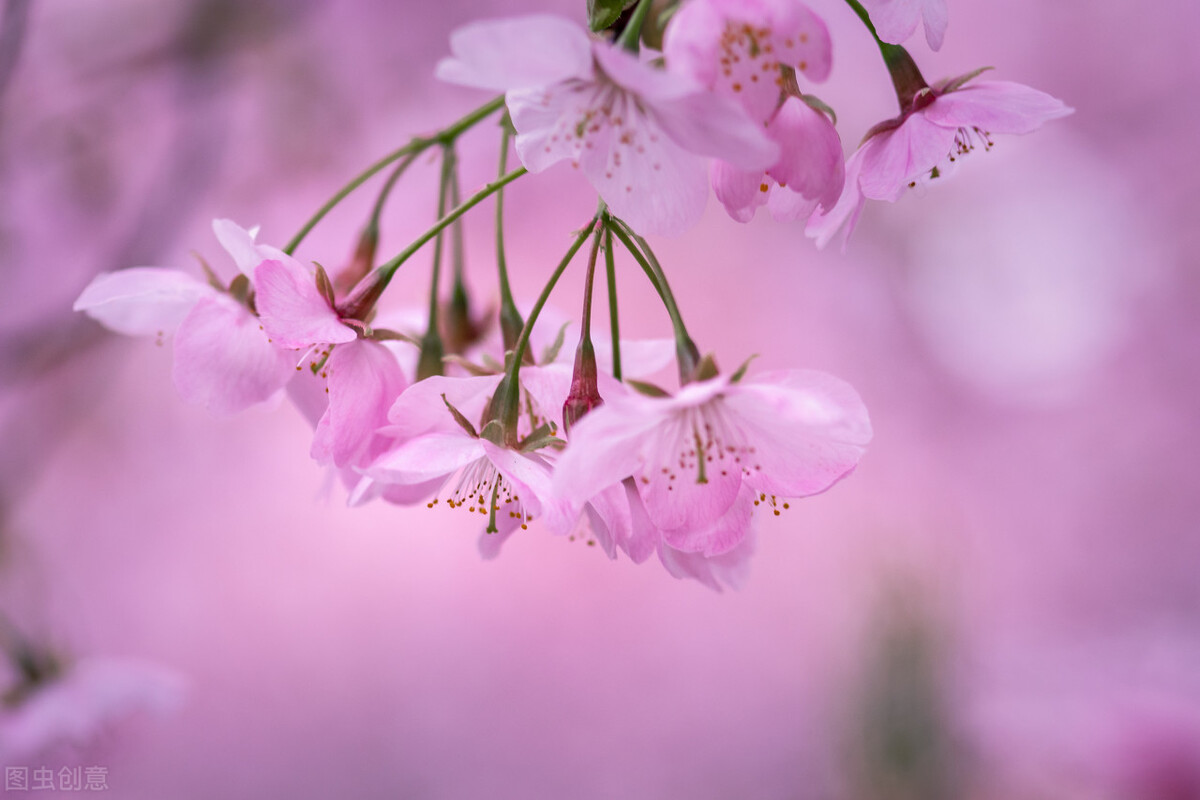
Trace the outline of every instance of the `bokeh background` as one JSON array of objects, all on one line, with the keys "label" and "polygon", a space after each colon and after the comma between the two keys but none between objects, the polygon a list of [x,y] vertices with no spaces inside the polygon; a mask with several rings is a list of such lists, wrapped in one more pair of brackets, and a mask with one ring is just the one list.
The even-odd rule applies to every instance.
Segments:
[{"label": "bokeh background", "polygon": [[[950,180],[867,210],[847,252],[816,251],[798,226],[731,222],[714,201],[697,231],[657,245],[696,338],[729,368],[758,352],[757,368],[810,367],[834,372],[857,386],[872,412],[876,440],[852,478],[760,525],[759,549],[747,587],[722,595],[536,529],[513,539],[495,562],[479,558],[476,521],[442,508],[344,507],[344,492],[307,459],[309,427],[289,406],[217,420],[175,397],[168,347],[110,336],[69,307],[96,272],[137,264],[195,268],[194,250],[228,271],[208,225],[217,215],[262,227],[262,240],[281,243],[347,178],[412,135],[444,125],[486,97],[432,80],[450,29],[478,17],[549,9],[582,20],[583,0],[492,1],[282,0],[6,0],[0,31],[0,590],[5,615],[29,637],[72,657],[133,656],[184,676],[188,692],[171,714],[136,714],[84,744],[22,757],[28,766],[106,765],[111,795],[130,798],[519,797],[1181,800],[1200,797],[1200,470],[1197,171],[1198,5],[1186,0],[1139,4],[1074,0],[952,3],[944,50],[911,49],[930,80],[984,66],[1065,99],[1077,112],[1028,137],[1003,137]],[[518,182],[509,194],[509,250],[517,296],[531,299],[594,203],[578,176],[563,168]],[[846,147],[895,109],[885,71],[850,10],[835,0],[811,0],[835,35],[835,76],[817,93],[837,108]],[[395,252],[433,219],[436,164],[420,164],[388,205],[381,254]],[[374,193],[369,189],[330,216],[299,253],[333,267],[347,260]],[[627,263],[620,272],[626,332],[668,336],[666,317]],[[478,308],[495,301],[489,211],[468,222],[469,274]],[[477,187],[494,171],[496,135],[488,123],[462,142],[464,183]],[[395,307],[420,304],[428,285],[427,255],[408,264],[391,289]],[[555,300],[573,314],[581,276],[569,274]]]}]

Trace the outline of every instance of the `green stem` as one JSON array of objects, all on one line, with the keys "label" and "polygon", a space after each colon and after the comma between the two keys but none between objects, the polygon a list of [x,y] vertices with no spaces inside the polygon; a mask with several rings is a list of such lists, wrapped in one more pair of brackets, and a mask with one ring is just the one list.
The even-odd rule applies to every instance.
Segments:
[{"label": "green stem", "polygon": [[591,345],[590,327],[592,307],[592,299],[595,271],[600,246],[604,230],[604,226],[597,226],[595,232],[589,257],[584,290],[584,301],[581,324],[581,343],[586,342],[589,348]]},{"label": "green stem", "polygon": [[506,174],[496,181],[492,182],[440,219],[400,253],[377,269],[378,272],[389,277],[409,258],[436,235],[485,199],[528,172],[527,168],[521,167]]},{"label": "green stem", "polygon": [[605,240],[604,244],[608,293],[612,347],[612,361],[613,377],[618,381],[622,381],[618,304],[615,269],[615,260],[612,248],[612,231],[606,224],[605,229]]},{"label": "green stem", "polygon": [[532,309],[514,348],[505,376],[496,390],[495,396],[501,399],[495,410],[503,428],[506,444],[515,447],[518,441],[517,430],[517,419],[520,411],[519,396],[519,370],[533,329],[538,317],[559,279],[588,236],[592,234],[598,218],[594,218],[579,232],[569,249],[552,274]]},{"label": "green stem", "polygon": [[[504,346],[506,351],[513,348],[524,326],[524,322],[516,306],[511,290],[508,275],[504,241],[503,220],[504,193],[502,189],[496,192],[496,234],[497,264],[500,288],[500,320]],[[507,120],[503,120],[501,126],[502,131],[498,173],[503,176],[506,170],[511,136]]]},{"label": "green stem", "polygon": [[366,229],[378,232],[379,224],[383,209],[397,181],[414,161],[420,153],[411,153],[395,167],[388,177],[384,185],[381,189],[372,210]]},{"label": "green stem", "polygon": [[691,381],[695,367],[699,360],[699,353],[687,330],[664,272],[646,241],[631,230],[627,230],[624,222],[610,217],[608,227],[634,257],[647,275],[663,302],[673,325],[681,383],[685,384]]},{"label": "green stem", "polygon": [[645,20],[653,0],[640,0],[616,44],[634,53],[638,52],[640,35]]},{"label": "green stem", "polygon": [[305,224],[284,248],[284,253],[292,254],[312,229],[336,206],[346,197],[370,178],[390,164],[409,155],[417,156],[435,143],[452,144],[462,133],[504,106],[504,96],[499,96],[471,112],[446,128],[429,137],[417,137],[398,149],[380,159],[354,178],[326,202]]},{"label": "green stem", "polygon": [[[428,326],[422,341],[417,373],[419,380],[442,372],[442,358],[444,350],[439,331],[439,310],[438,293],[444,240],[443,229],[436,234],[433,253],[431,285],[429,297]],[[437,206],[437,216],[440,220],[445,214],[456,172],[456,154],[453,146],[444,146],[442,157]]]}]

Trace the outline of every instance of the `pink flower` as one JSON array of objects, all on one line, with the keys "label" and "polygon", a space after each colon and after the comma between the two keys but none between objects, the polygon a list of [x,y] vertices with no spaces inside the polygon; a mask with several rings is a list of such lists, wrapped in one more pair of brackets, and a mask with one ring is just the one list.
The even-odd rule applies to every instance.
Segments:
[{"label": "pink flower", "polygon": [[507,104],[517,135],[516,148],[524,166],[537,173],[565,159],[581,169],[612,211],[640,232],[675,236],[699,220],[708,196],[703,156],[719,157],[744,169],[761,170],[776,161],[777,147],[739,105],[678,74],[657,69],[617,46],[590,40],[584,30],[554,17],[532,16],[518,19],[478,22],[456,31],[451,38],[454,55],[437,65],[440,78],[467,85],[507,91]]},{"label": "pink flower", "polygon": [[867,198],[895,202],[904,191],[920,182],[949,174],[965,156],[978,149],[991,150],[993,133],[1026,134],[1050,120],[1071,114],[1073,110],[1054,97],[1021,84],[1002,81],[982,81],[965,85],[962,78],[918,91],[910,108],[899,117],[876,126],[846,163],[846,185],[836,205],[823,213],[819,211],[810,218],[806,231],[822,248],[844,227],[843,237],[849,237]]},{"label": "pink flower", "polygon": [[107,728],[140,711],[165,712],[179,705],[184,693],[184,682],[180,676],[158,665],[134,660],[93,657],[66,666],[61,673],[49,676],[35,685],[21,688],[18,701],[0,709],[0,762],[11,764],[29,758],[61,744],[83,745]]},{"label": "pink flower", "polygon": [[741,222],[749,222],[758,207],[766,204],[777,220],[793,220],[810,214],[819,203],[831,207],[841,192],[845,174],[840,141],[830,120],[797,97],[784,94],[786,86],[797,92],[794,79],[785,76],[785,68],[816,82],[825,81],[831,69],[831,40],[824,22],[799,0],[759,0],[749,3],[732,0],[694,0],[681,7],[667,28],[664,50],[669,69],[686,75],[742,106],[752,119],[766,126],[767,135],[779,145],[779,158],[765,169],[745,169],[722,160],[713,162],[712,187],[730,215]]},{"label": "pink flower", "polygon": [[[734,550],[747,537],[749,509],[756,505],[778,512],[787,507],[783,500],[822,492],[854,468],[872,434],[866,410],[853,388],[830,375],[809,371],[786,371],[761,376],[757,382],[732,382],[726,375],[688,385],[673,397],[615,396],[582,419],[572,430],[568,446],[555,467],[555,495],[576,506],[615,484],[633,476],[650,523],[662,533],[663,542],[676,550],[712,557]],[[759,497],[748,496],[743,486]]]},{"label": "pink flower", "polygon": [[869,15],[878,35],[883,41],[894,44],[901,44],[914,34],[918,25],[923,22],[927,43],[935,51],[941,48],[948,21],[948,14],[945,0],[861,0]]},{"label": "pink flower", "polygon": [[[204,406],[216,414],[231,414],[270,399],[286,384],[296,363],[287,353],[273,346],[258,320],[244,302],[183,272],[166,268],[142,267],[98,275],[83,291],[73,306],[112,330],[129,335],[154,335],[161,339],[175,333],[173,377],[177,388],[184,399]],[[254,235],[227,220],[214,220],[213,231],[244,274],[274,250],[254,243]]]},{"label": "pink flower", "polygon": [[[528,452],[509,449],[482,435],[471,420],[481,420],[502,375],[467,378],[431,377],[410,386],[396,401],[388,415],[393,424],[380,430],[395,441],[362,470],[364,479],[350,500],[354,503],[379,495],[389,501],[404,504],[419,502],[441,492],[454,475],[453,489],[427,504],[431,508],[443,500],[450,509],[465,508],[495,522],[502,536],[527,526],[528,522],[542,513],[544,500],[549,496],[550,470],[546,456],[532,447]],[[534,419],[527,424],[541,426],[545,420]]]},{"label": "pink flower", "polygon": [[[317,423],[310,455],[319,463],[341,467],[358,466],[371,456],[377,429],[386,423],[388,410],[407,384],[395,355],[381,343],[358,337],[362,322],[352,326],[343,321],[332,301],[332,287],[321,289],[316,271],[282,253],[257,265],[253,272],[256,300],[262,326],[276,346],[309,352],[308,365],[314,375],[326,380],[327,404]],[[304,363],[294,369],[304,372]]]}]

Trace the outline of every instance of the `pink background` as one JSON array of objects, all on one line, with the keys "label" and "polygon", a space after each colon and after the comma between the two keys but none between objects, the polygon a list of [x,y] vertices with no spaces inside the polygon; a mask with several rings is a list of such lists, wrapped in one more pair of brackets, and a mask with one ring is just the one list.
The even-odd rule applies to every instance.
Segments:
[{"label": "pink background", "polygon": [[[218,421],[175,397],[168,347],[109,336],[68,309],[95,272],[138,263],[193,268],[192,249],[229,271],[208,227],[215,215],[262,226],[262,240],[281,244],[342,181],[410,136],[445,124],[487,98],[431,79],[451,29],[473,18],[546,9],[582,19],[583,2],[159,2],[113,0],[103,3],[32,2],[21,56],[0,104],[0,511],[0,600],[30,634],[72,653],[137,656],[178,669],[191,688],[177,713],[128,719],[87,748],[46,756],[46,765],[107,764],[112,796],[135,798],[363,797],[780,798],[1200,798],[1200,542],[1197,538],[1200,354],[1196,165],[1197,5],[1181,0],[1144,4],[1072,1],[951,2],[944,49],[911,48],[930,81],[985,66],[1063,98],[1077,113],[1029,137],[1004,137],[943,184],[867,210],[846,254],[816,251],[798,226],[731,222],[713,200],[698,230],[656,244],[697,341],[730,369],[757,352],[756,368],[813,367],[853,382],[871,409],[876,439],[855,475],[832,490],[762,524],[748,587],[723,594],[552,536],[535,525],[490,563],[478,557],[478,519],[439,508],[350,508],[308,457],[308,426],[288,407]],[[569,166],[519,181],[509,194],[509,251],[517,297],[531,299],[595,201]],[[837,109],[846,147],[896,108],[879,56],[849,9],[835,0],[811,0],[835,35],[835,75],[817,93]],[[422,162],[390,202],[381,254],[394,254],[433,219],[435,166]],[[369,189],[329,217],[298,253],[332,267],[345,260],[374,193]],[[626,333],[669,336],[666,317],[628,262],[619,270]],[[468,220],[469,268],[479,307],[494,301],[490,205]],[[463,141],[464,184],[478,187],[494,170],[495,136],[489,122]],[[406,265],[391,289],[395,307],[424,302],[427,254]],[[575,269],[554,297],[574,315],[582,280]]]}]

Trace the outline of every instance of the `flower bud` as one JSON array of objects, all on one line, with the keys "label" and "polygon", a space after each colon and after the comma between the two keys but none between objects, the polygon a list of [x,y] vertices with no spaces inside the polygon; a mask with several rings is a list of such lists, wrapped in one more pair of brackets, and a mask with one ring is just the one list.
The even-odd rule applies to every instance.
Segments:
[{"label": "flower bud", "polygon": [[585,337],[578,345],[575,357],[574,371],[568,396],[563,407],[564,424],[568,433],[573,425],[586,414],[603,403],[598,388],[597,369],[594,349],[590,340]]}]

